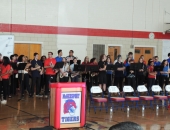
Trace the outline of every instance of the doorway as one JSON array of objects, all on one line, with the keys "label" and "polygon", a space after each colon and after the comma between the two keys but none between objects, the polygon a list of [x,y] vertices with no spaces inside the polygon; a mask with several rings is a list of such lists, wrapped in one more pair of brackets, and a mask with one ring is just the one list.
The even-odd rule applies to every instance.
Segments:
[{"label": "doorway", "polygon": [[117,57],[120,53],[120,46],[109,46],[108,49],[108,55],[110,55],[111,61],[114,62],[117,58]]},{"label": "doorway", "polygon": [[30,44],[26,43],[28,44],[22,43],[15,43],[14,46],[14,52],[15,54],[28,56],[29,59],[34,59],[34,54],[36,51],[39,55],[39,59],[41,55],[41,44]]},{"label": "doorway", "polygon": [[141,55],[144,55],[144,59],[146,62],[147,63],[149,59],[153,57],[153,50],[155,50],[151,47],[135,47],[135,56],[134,54],[135,58],[135,62],[139,62],[138,61]]}]

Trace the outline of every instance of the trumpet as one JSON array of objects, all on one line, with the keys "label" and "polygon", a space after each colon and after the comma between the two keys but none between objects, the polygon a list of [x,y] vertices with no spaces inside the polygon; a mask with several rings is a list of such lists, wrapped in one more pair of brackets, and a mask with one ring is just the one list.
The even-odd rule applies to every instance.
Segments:
[{"label": "trumpet", "polygon": [[64,75],[60,73],[60,78],[67,77],[68,77],[68,72],[65,72],[65,75]]}]

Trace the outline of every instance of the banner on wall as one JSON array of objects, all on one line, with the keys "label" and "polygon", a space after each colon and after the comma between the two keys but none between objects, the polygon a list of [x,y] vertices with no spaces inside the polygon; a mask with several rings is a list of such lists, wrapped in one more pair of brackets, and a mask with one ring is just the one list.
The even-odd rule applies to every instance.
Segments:
[{"label": "banner on wall", "polygon": [[75,123],[79,123],[80,121],[80,114],[81,106],[80,108],[81,102],[81,92],[68,92],[66,93],[61,93],[61,112],[60,123],[65,124]]},{"label": "banner on wall", "polygon": [[167,59],[168,59],[168,53],[170,53],[170,40],[163,40],[162,51],[162,60]]},{"label": "banner on wall", "polygon": [[10,57],[10,54],[11,56],[14,52],[13,53],[14,49],[14,36],[12,35],[0,35],[0,54],[1,52],[2,56],[6,56]]}]

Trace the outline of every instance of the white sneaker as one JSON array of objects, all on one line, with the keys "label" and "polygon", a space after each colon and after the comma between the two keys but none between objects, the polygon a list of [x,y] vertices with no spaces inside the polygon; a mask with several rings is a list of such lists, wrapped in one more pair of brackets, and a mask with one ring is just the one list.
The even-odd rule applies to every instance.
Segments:
[{"label": "white sneaker", "polygon": [[1,100],[1,104],[5,104],[3,105],[7,104],[7,100],[3,100],[2,102]]}]

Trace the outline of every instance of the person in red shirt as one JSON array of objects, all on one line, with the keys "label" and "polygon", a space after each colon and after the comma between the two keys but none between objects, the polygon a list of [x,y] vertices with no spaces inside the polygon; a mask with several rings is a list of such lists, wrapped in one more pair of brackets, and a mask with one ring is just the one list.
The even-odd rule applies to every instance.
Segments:
[{"label": "person in red shirt", "polygon": [[3,85],[3,101],[2,99],[1,104],[6,104],[7,102],[7,97],[9,85],[9,81],[11,70],[10,61],[8,57],[4,56],[3,59],[3,63],[1,65],[1,69],[0,80],[2,81],[2,85],[1,88],[1,90]]},{"label": "person in red shirt", "polygon": [[48,52],[48,57],[44,62],[44,68],[46,69],[45,73],[46,77],[45,90],[45,98],[49,97],[47,96],[49,92],[49,82],[56,82],[56,76],[55,76],[58,71],[59,70],[55,70],[53,69],[56,63],[56,59],[54,58],[53,57],[53,53],[52,52]]},{"label": "person in red shirt", "polygon": [[148,73],[148,90],[151,91],[151,87],[155,84],[156,74],[157,74],[154,70],[154,62],[152,60],[149,62]]}]

